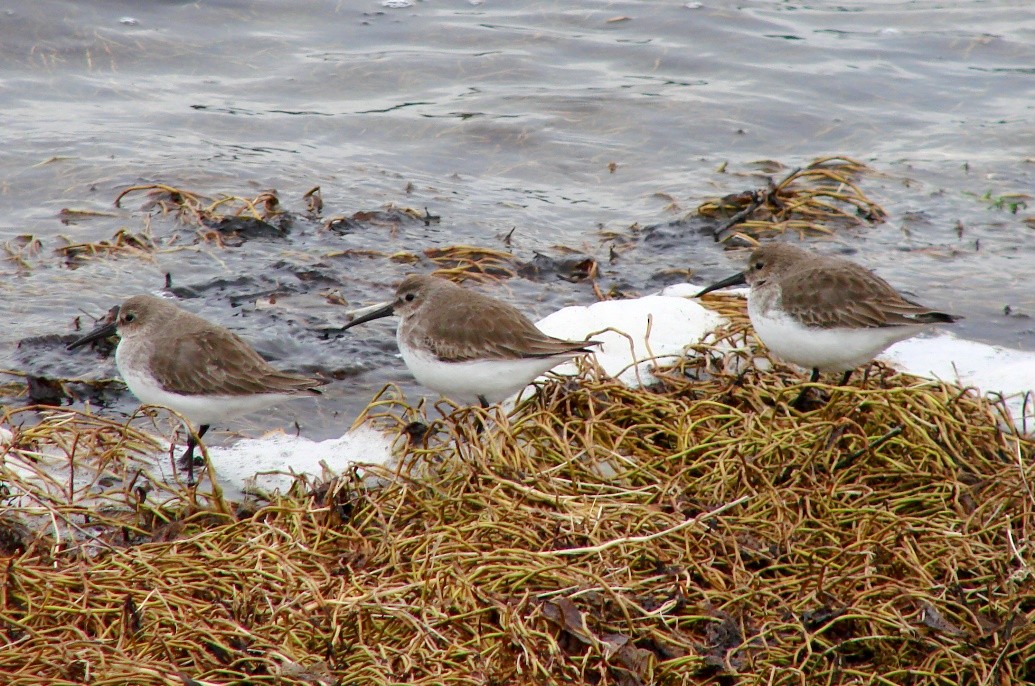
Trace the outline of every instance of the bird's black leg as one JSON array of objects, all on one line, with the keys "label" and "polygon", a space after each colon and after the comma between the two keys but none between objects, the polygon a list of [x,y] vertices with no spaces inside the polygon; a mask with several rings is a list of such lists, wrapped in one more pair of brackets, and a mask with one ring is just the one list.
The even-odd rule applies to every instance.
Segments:
[{"label": "bird's black leg", "polygon": [[[797,410],[801,410],[805,399],[810,389],[805,386],[800,392],[796,399],[791,403],[791,407]],[[809,383],[814,383],[818,381],[820,376],[820,372],[818,368],[813,368],[809,381]]]},{"label": "bird's black leg", "polygon": [[841,380],[840,385],[843,386],[847,385],[850,378],[854,370],[845,370]]},{"label": "bird's black leg", "polygon": [[186,466],[188,470],[188,484],[194,484],[194,451],[197,445],[197,441],[208,431],[209,425],[200,425],[196,434],[188,429],[188,438],[186,450],[179,463],[180,467]]},{"label": "bird's black leg", "polygon": [[[476,429],[476,434],[480,436],[485,432],[485,425],[482,417],[475,415]],[[479,401],[480,407],[483,409],[488,409],[490,405],[486,397],[481,394],[477,396]]]}]

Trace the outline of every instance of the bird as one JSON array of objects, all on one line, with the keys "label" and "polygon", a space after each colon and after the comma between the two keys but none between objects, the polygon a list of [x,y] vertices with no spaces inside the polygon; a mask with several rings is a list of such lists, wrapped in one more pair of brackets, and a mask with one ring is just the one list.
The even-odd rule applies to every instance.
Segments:
[{"label": "bird", "polygon": [[395,314],[401,317],[396,336],[399,349],[409,370],[421,385],[464,404],[478,402],[484,409],[519,391],[541,374],[575,356],[592,352],[591,347],[600,343],[592,340],[572,341],[555,338],[540,331],[532,321],[511,305],[433,275],[410,274],[399,283],[394,299],[351,313],[353,317],[341,330]]},{"label": "bird", "polygon": [[318,388],[327,380],[279,371],[262,358],[249,344],[230,331],[181,308],[169,300],[149,295],[137,295],[112,308],[97,327],[68,345],[69,350],[118,334],[120,339],[115,354],[117,368],[132,393],[142,404],[162,406],[175,411],[198,428],[196,434],[189,425],[187,448],[179,464],[189,469],[189,484],[194,482],[194,449],[213,423],[263,409],[284,400],[306,395],[320,395]]},{"label": "bird", "polygon": [[[845,258],[820,254],[787,243],[773,243],[756,248],[750,253],[746,270],[704,288],[695,298],[727,286],[749,285],[748,310],[751,323],[760,340],[778,358],[812,370],[810,382],[817,382],[821,371],[843,372],[841,385],[846,385],[854,369],[869,362],[894,343],[914,336],[930,325],[956,322],[961,316],[938,311],[905,298],[883,279],[864,267]],[[791,405],[799,410],[808,391],[805,387]]]}]

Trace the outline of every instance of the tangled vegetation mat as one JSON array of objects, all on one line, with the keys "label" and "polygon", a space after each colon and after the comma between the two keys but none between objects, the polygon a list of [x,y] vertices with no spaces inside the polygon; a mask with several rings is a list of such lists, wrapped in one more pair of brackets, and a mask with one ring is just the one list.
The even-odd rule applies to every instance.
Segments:
[{"label": "tangled vegetation mat", "polygon": [[[58,411],[15,436],[2,475],[10,490],[37,489],[4,515],[0,624],[0,673],[8,686],[71,684],[618,684],[1017,684],[1035,681],[1034,443],[1014,437],[994,407],[971,391],[878,369],[846,389],[817,385],[820,395],[806,414],[787,409],[803,377],[789,369],[727,373],[732,357],[704,348],[648,391],[592,378],[546,384],[535,398],[506,415],[470,408],[439,416],[409,407],[390,389],[369,407],[364,419],[399,433],[400,464],[348,475],[321,485],[299,481],[294,492],[252,509],[230,507],[212,494],[194,494],[147,480],[140,456],[156,448],[147,435],[95,417]],[[79,487],[34,487],[10,460],[57,451],[74,467],[99,466],[109,475]],[[14,517],[29,511],[43,518],[35,534]],[[383,485],[369,488],[374,471]]]},{"label": "tangled vegetation mat", "polygon": [[[4,425],[21,427],[0,454],[0,683],[9,686],[65,685],[368,684],[738,684],[1018,684],[1035,682],[1035,442],[1018,436],[1001,409],[971,391],[874,367],[844,389],[818,384],[804,414],[786,407],[805,379],[798,371],[755,364],[741,299],[707,299],[735,322],[724,335],[735,348],[702,347],[680,365],[657,373],[659,386],[632,390],[593,374],[544,385],[536,397],[510,412],[410,407],[393,387],[374,400],[360,419],[398,435],[398,465],[365,468],[321,482],[299,478],[292,492],[254,505],[229,504],[209,486],[196,490],[156,478],[148,468],[165,449],[157,428],[54,407],[9,410]],[[821,159],[763,188],[703,203],[699,214],[716,219],[715,238],[750,243],[769,233],[821,231],[831,221],[878,223],[884,214],[851,180],[866,169],[850,159]],[[280,235],[290,219],[272,193],[215,199],[155,184],[125,191],[147,194],[156,212],[176,215],[205,242],[230,245],[249,235]],[[479,280],[543,269],[535,262],[518,266],[509,252],[466,246],[387,254],[352,245],[341,251],[410,264],[426,260],[447,277]],[[70,261],[147,253],[156,248],[148,227],[98,243],[70,243],[61,254]],[[429,211],[391,210],[327,219],[331,232],[369,221],[438,221]],[[598,264],[582,254],[546,266],[571,280],[593,277]],[[323,203],[316,188],[306,194],[307,213],[318,217]]]}]

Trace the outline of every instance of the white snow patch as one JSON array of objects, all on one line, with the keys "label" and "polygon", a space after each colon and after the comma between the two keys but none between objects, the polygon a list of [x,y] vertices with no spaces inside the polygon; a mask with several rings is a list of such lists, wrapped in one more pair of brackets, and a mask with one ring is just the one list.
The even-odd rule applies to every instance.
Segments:
[{"label": "white snow patch", "polygon": [[[296,475],[304,474],[328,479],[341,474],[355,464],[392,466],[394,437],[363,424],[338,438],[320,441],[275,432],[257,439],[242,439],[227,447],[208,446],[209,461],[213,464],[218,484],[227,499],[239,500],[248,494],[270,494],[287,491]],[[3,464],[13,475],[37,485],[42,493],[67,494],[69,478],[75,491],[85,497],[84,488],[93,484],[98,495],[104,488],[97,488],[95,471],[81,465],[73,474],[66,454],[50,447],[42,451],[34,451],[23,456],[20,450],[5,455]],[[153,453],[134,458],[139,465],[159,479],[169,483],[187,480],[186,470],[176,466],[177,474],[173,473],[173,462],[178,460],[184,449],[184,445],[171,446],[166,443],[164,447]],[[204,468],[196,465],[195,473],[202,491],[207,490],[204,483],[209,477]],[[24,494],[19,494],[21,499],[14,502],[25,508],[35,501]],[[374,476],[367,480],[368,485],[379,483]],[[45,481],[38,479],[41,472],[51,477]]]},{"label": "white snow patch", "polygon": [[[888,349],[878,358],[912,374],[975,387],[986,393],[999,394],[1003,396],[1019,429],[1024,422],[1024,396],[1035,389],[1035,353],[986,344],[959,338],[949,333],[942,333],[932,336],[917,337],[900,342]],[[1027,409],[1030,428],[1033,409],[1030,404]]]},{"label": "white snow patch", "polygon": [[[597,302],[591,305],[566,307],[537,322],[536,326],[549,335],[570,340],[579,340],[591,337],[603,344],[594,348],[596,360],[609,375],[630,386],[646,385],[655,381],[649,367],[676,360],[687,346],[698,342],[725,321],[723,317],[692,300],[664,295],[652,295],[634,299]],[[569,362],[556,367],[553,371],[560,374],[575,373],[575,363]]]},{"label": "white snow patch", "polygon": [[388,465],[392,460],[393,437],[362,424],[338,438],[319,441],[283,434],[275,434],[255,439],[243,439],[227,447],[212,447],[208,449],[209,458],[215,469],[219,484],[228,498],[237,499],[244,493],[286,491],[297,474],[305,474],[327,478],[340,475],[354,463]]}]

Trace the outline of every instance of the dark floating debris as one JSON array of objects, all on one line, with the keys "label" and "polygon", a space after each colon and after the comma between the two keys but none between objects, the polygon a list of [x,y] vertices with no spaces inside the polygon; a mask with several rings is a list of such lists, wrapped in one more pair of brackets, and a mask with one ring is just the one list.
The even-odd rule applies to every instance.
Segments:
[{"label": "dark floating debris", "polygon": [[535,281],[541,281],[547,278],[559,278],[567,281],[574,282],[597,278],[599,270],[598,264],[594,258],[581,255],[570,257],[556,258],[536,252],[532,260],[519,266],[517,273],[523,277]]},{"label": "dark floating debris", "polygon": [[637,232],[644,244],[649,246],[654,251],[660,254],[672,250],[679,251],[685,249],[689,235],[712,235],[715,224],[707,218],[694,214],[689,214],[680,218],[661,223],[644,226]]},{"label": "dark floating debris", "polygon": [[[765,188],[739,192],[716,199],[707,200],[698,207],[697,213],[706,217],[724,220],[712,228],[715,241],[726,242],[733,240],[742,244],[756,244],[760,236],[773,233],[796,232],[802,235],[809,233],[831,234],[832,230],[824,224],[875,224],[884,222],[886,214],[882,207],[870,200],[856,184],[854,179],[871,170],[862,163],[847,157],[834,156],[817,159],[805,168],[794,169],[777,182],[769,179]],[[767,171],[773,170],[773,162],[767,161]]]},{"label": "dark floating debris", "polygon": [[59,406],[63,405],[70,397],[66,392],[60,380],[29,374],[26,378],[29,399],[33,404]]},{"label": "dark floating debris", "polygon": [[478,281],[497,281],[515,276],[518,272],[514,255],[508,252],[489,248],[465,245],[426,248],[423,253],[436,267],[435,274],[458,282],[470,279]]},{"label": "dark floating debris", "polygon": [[512,242],[513,236],[516,230],[516,226],[513,226],[507,233],[503,235],[500,239],[504,245],[508,248],[512,247]]},{"label": "dark floating debris", "polygon": [[[390,205],[382,210],[360,210],[349,216],[337,216],[329,218],[323,223],[325,229],[341,232],[346,232],[357,229],[367,229],[373,226],[386,226],[392,229],[405,224],[412,224],[418,221],[426,225],[429,223],[426,209],[424,214],[411,208],[400,208]],[[437,221],[439,217],[431,217]]]},{"label": "dark floating debris", "polygon": [[[199,229],[213,229],[220,234],[232,233],[244,237],[282,237],[290,224],[289,218],[281,208],[276,190],[264,190],[253,198],[227,195],[214,199],[189,191],[162,184],[135,185],[122,191],[113,202],[119,208],[124,198],[130,194],[146,192],[146,200],[140,209],[175,215],[183,224]],[[283,217],[278,229],[270,223],[277,217]],[[203,238],[213,239],[218,237],[211,234],[203,234]]]},{"label": "dark floating debris", "polygon": [[225,235],[240,239],[235,243],[230,243],[224,238],[222,242],[229,244],[240,244],[249,239],[256,238],[279,238],[285,236],[288,232],[283,228],[277,227],[264,220],[246,216],[223,217],[213,220],[206,220],[203,225]]},{"label": "dark floating debris", "polygon": [[317,216],[321,214],[324,205],[321,193],[320,186],[315,186],[303,195],[303,199],[306,204],[307,212],[313,216]]},{"label": "dark floating debris", "polygon": [[105,212],[93,210],[82,210],[67,208],[62,208],[58,213],[58,218],[61,223],[65,225],[76,224],[83,220],[102,218],[110,218],[117,217],[117,214],[110,212]]},{"label": "dark floating debris", "polygon": [[125,229],[120,229],[108,240],[104,241],[81,243],[72,243],[57,248],[56,253],[60,256],[64,257],[66,266],[73,269],[79,266],[88,259],[99,257],[134,256],[148,256],[154,253],[157,248],[153,238],[148,230],[137,233],[133,233]]},{"label": "dark floating debris", "polygon": [[647,283],[651,286],[657,288],[663,288],[672,285],[686,283],[693,277],[693,271],[683,268],[670,268],[656,271],[649,276]]}]

